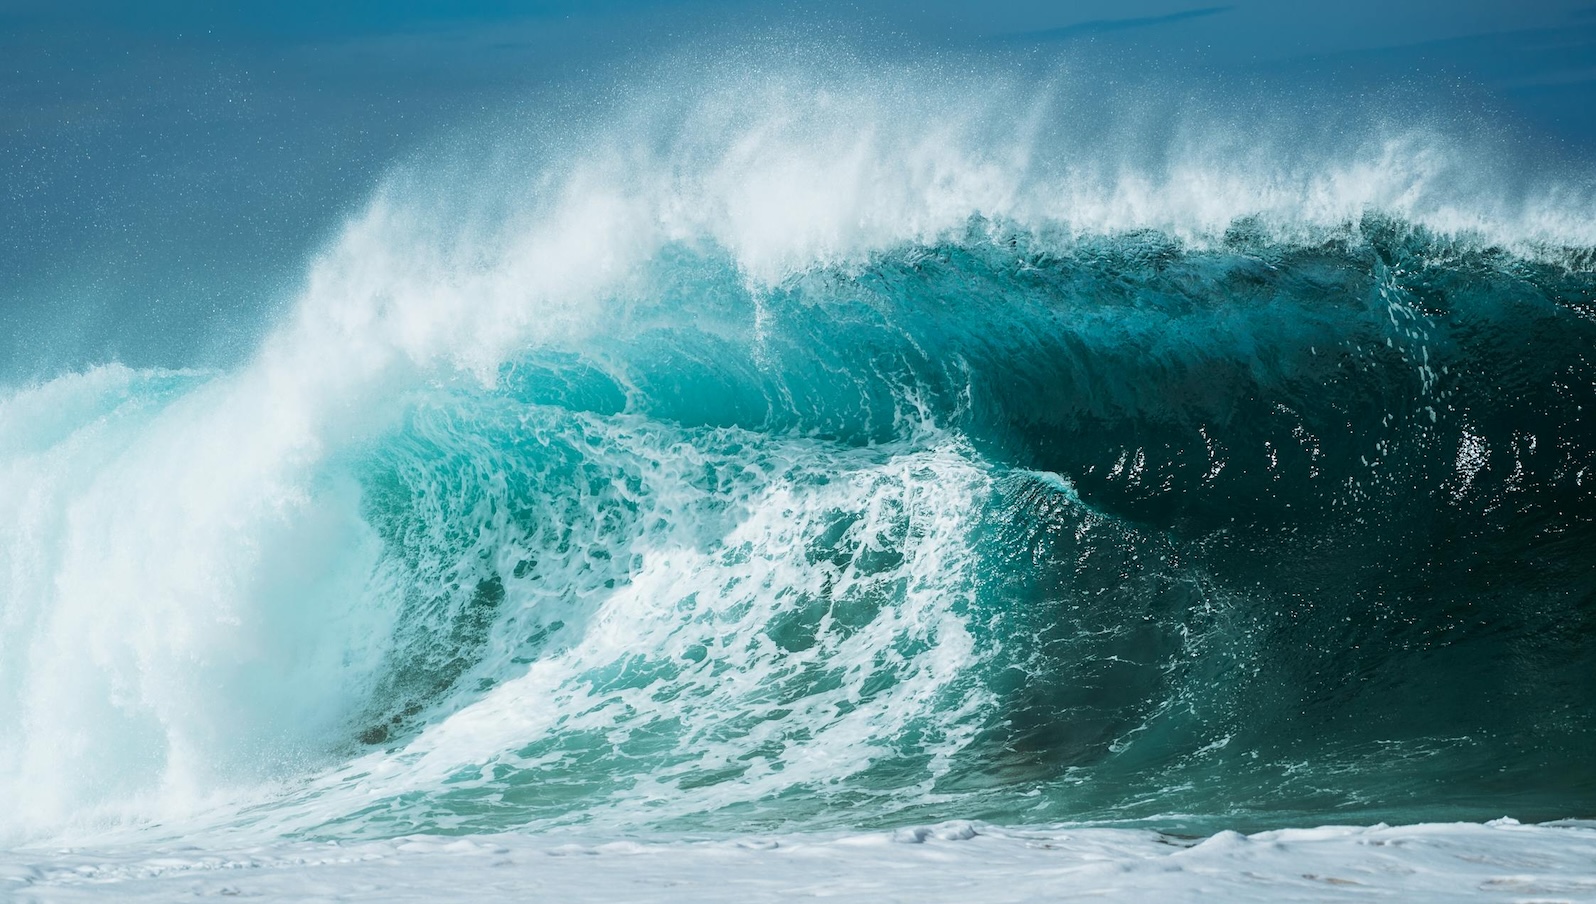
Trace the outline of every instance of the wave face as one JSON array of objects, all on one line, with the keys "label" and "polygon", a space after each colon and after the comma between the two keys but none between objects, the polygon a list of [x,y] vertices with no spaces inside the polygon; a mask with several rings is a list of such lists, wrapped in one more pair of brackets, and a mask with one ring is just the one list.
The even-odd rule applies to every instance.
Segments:
[{"label": "wave face", "polygon": [[1169,146],[1150,170],[1069,155],[1056,108],[965,99],[966,118],[924,127],[928,98],[880,81],[837,94],[780,79],[624,115],[575,157],[550,156],[461,200],[456,177],[419,167],[400,174],[313,268],[298,309],[249,363],[229,373],[139,372],[108,365],[0,400],[0,745],[10,832],[198,818],[304,837],[490,831],[564,824],[697,831],[980,818],[1000,822],[1155,819],[1178,825],[1589,815],[1596,796],[1596,287],[1587,196],[1564,187],[1480,196],[1492,166],[1435,138],[1371,139],[1335,160],[1224,163],[1192,141]]}]

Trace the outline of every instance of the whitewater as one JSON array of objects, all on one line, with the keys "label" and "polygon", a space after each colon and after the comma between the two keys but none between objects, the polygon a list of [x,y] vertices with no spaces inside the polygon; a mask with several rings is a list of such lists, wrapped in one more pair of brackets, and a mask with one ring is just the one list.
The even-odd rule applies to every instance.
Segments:
[{"label": "whitewater", "polygon": [[1312,119],[1253,104],[1093,95],[1063,74],[1039,82],[950,65],[870,65],[837,53],[802,61],[763,48],[707,65],[672,59],[643,76],[475,130],[400,164],[307,268],[294,303],[245,362],[219,369],[137,369],[110,362],[4,392],[0,427],[0,894],[22,901],[157,900],[212,894],[287,900],[770,900],[798,895],[863,900],[1211,899],[1596,900],[1596,370],[1596,180],[1577,162],[1525,164],[1513,143],[1486,131],[1356,109]]}]

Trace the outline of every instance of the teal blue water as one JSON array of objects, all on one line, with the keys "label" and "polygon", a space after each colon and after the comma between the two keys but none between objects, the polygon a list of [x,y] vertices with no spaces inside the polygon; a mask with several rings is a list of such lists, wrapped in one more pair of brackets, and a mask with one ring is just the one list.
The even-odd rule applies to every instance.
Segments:
[{"label": "teal blue water", "polygon": [[[1591,709],[1596,703],[1596,436],[1593,431],[1596,281],[1587,270],[1452,245],[1399,223],[1369,219],[1348,240],[1296,247],[1234,232],[1221,247],[1190,251],[1157,234],[1083,241],[1062,252],[1034,250],[1016,236],[898,249],[851,271],[811,270],[755,301],[724,259],[676,250],[656,264],[658,304],[581,351],[514,356],[491,384],[437,385],[408,394],[396,422],[326,467],[358,485],[359,516],[381,542],[374,573],[393,616],[378,659],[323,754],[355,763],[271,806],[314,813],[295,829],[319,837],[353,832],[486,831],[619,819],[629,826],[706,831],[975,817],[1000,822],[1149,819],[1171,827],[1580,816],[1596,805]],[[326,809],[326,799],[374,780],[375,762],[425,763],[453,729],[472,749],[422,782]]]},{"label": "teal blue water", "polygon": [[[389,562],[409,589],[384,680],[351,730],[353,744],[395,745],[437,717],[440,692],[453,704],[517,675],[515,666],[581,646],[607,589],[650,569],[637,555],[662,531],[695,548],[677,591],[649,595],[667,628],[567,676],[602,717],[529,738],[493,770],[462,769],[419,801],[393,799],[363,810],[358,819],[407,830],[430,818],[474,832],[575,817],[645,783],[664,799],[705,801],[668,824],[694,827],[975,817],[1004,822],[1191,814],[1260,823],[1577,816],[1596,806],[1596,644],[1596,280],[1587,272],[1447,246],[1395,223],[1367,221],[1354,242],[1290,248],[1236,234],[1221,248],[1193,253],[1155,234],[1083,243],[1060,255],[1001,241],[915,247],[881,255],[857,273],[809,272],[763,300],[762,319],[718,260],[671,260],[660,318],[595,344],[584,356],[514,360],[493,391],[441,391],[414,402],[401,427],[351,463]],[[834,773],[811,763],[832,753],[837,726],[876,705],[869,757]],[[923,681],[946,618],[966,633],[956,673],[900,700],[898,684]],[[779,492],[787,525],[740,537],[726,528]],[[769,798],[720,802],[717,787],[797,771]]]}]

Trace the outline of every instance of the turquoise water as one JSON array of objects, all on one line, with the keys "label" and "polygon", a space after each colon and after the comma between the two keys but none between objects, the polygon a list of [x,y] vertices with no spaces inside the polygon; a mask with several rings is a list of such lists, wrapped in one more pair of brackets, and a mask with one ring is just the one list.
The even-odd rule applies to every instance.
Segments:
[{"label": "turquoise water", "polygon": [[[1596,803],[1596,427],[1596,288],[1586,194],[1557,182],[1502,196],[1480,188],[1500,167],[1436,136],[1407,136],[1278,160],[1183,144],[1146,171],[1077,157],[1043,130],[1015,131],[1007,100],[959,104],[979,114],[927,132],[919,113],[942,99],[899,87],[816,85],[798,79],[660,114],[460,196],[421,164],[399,175],[311,266],[299,302],[245,365],[207,372],[96,367],[13,392],[0,403],[0,740],[13,831],[35,837],[66,825],[203,821],[309,838],[496,831],[569,825],[682,832],[823,828],[975,818],[1001,823],[1149,820],[1172,829],[1352,822],[1589,816]],[[798,116],[769,113],[771,97],[821,97]]]},{"label": "turquoise water", "polygon": [[[1349,241],[1297,248],[1235,238],[1218,249],[1187,252],[1154,234],[1042,253],[1001,237],[883,253],[855,273],[804,273],[755,305],[718,260],[668,259],[659,319],[589,345],[584,355],[517,358],[492,389],[435,390],[413,400],[399,428],[349,465],[404,601],[378,687],[356,723],[359,742],[397,751],[430,721],[511,681],[552,694],[547,713],[486,769],[472,761],[420,796],[364,808],[350,821],[397,832],[430,822],[481,832],[629,807],[672,828],[938,819],[971,814],[996,822],[1196,815],[1251,822],[1566,816],[1591,805],[1591,755],[1593,441],[1591,276],[1498,253],[1450,250],[1396,223],[1370,222]],[[558,663],[558,681],[527,681],[534,663]]]}]

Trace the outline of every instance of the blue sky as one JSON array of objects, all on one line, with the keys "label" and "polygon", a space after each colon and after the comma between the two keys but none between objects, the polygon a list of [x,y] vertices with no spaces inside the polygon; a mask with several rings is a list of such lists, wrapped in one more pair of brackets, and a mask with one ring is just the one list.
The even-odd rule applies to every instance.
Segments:
[{"label": "blue sky", "polygon": [[1305,85],[1354,95],[1400,85],[1447,103],[1465,102],[1561,153],[1588,159],[1596,147],[1596,4],[1585,0],[1353,0],[1315,4],[1262,0],[1011,2],[855,0],[845,3],[726,0],[548,0],[523,4],[507,0],[224,3],[181,0],[88,3],[0,0],[0,262],[0,383],[88,361],[119,358],[138,365],[222,361],[253,344],[259,325],[289,294],[305,262],[396,159],[469,118],[556,83],[689,41],[735,43],[739,34],[790,28],[842,35],[879,54],[1015,53],[1130,71],[1157,69],[1170,78],[1235,80],[1289,92]]}]

